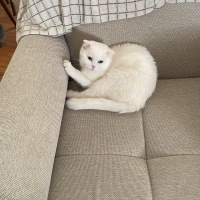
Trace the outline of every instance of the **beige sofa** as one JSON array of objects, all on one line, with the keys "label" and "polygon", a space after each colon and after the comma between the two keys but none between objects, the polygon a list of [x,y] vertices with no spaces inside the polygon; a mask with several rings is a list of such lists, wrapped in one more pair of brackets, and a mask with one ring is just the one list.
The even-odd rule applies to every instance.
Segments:
[{"label": "beige sofa", "polygon": [[[146,200],[200,200],[200,194],[200,39],[200,3],[188,3],[186,4],[168,4],[162,8],[150,14],[138,18],[95,24],[82,25],[74,28],[73,32],[64,37],[54,38],[43,36],[26,36],[21,39],[7,70],[0,84],[0,200],[7,200]],[[141,44],[147,47],[155,58],[158,68],[159,78],[156,91],[143,110],[130,114],[118,114],[109,112],[89,110],[81,111],[68,110],[65,106],[65,101],[67,86],[74,87],[73,81],[69,81],[62,65],[64,59],[70,59],[75,65],[78,57],[78,52],[84,38],[103,42],[110,45],[122,42],[133,42]]]}]

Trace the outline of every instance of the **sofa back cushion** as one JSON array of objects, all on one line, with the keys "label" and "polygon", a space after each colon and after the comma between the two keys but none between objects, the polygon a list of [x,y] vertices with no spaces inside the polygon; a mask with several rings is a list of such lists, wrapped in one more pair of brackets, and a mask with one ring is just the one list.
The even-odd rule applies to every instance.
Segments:
[{"label": "sofa back cushion", "polygon": [[79,51],[83,41],[83,39],[99,41],[111,45],[127,42],[133,42],[147,47],[155,59],[158,69],[159,78],[175,78],[196,77],[200,77],[200,8],[200,3],[186,3],[184,4],[167,4],[160,9],[144,16],[134,18],[130,19],[107,22],[99,24],[93,24],[81,25],[74,28],[72,32],[66,35],[67,40],[71,56],[71,62],[77,66]]}]

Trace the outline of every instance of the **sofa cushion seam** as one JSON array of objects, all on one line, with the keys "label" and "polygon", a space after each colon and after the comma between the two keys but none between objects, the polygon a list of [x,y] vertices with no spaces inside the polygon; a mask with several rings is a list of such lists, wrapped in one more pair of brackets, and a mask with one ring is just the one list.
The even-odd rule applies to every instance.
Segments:
[{"label": "sofa cushion seam", "polygon": [[200,154],[198,153],[194,154],[196,153],[192,153],[190,154],[181,154],[171,155],[158,157],[154,157],[147,160],[148,161],[154,160],[157,159],[167,158],[176,157],[189,156],[200,156]]},{"label": "sofa cushion seam", "polygon": [[73,154],[68,154],[55,156],[55,158],[65,157],[72,156],[113,156],[126,157],[133,158],[146,161],[146,159],[130,155],[115,154],[88,154],[90,153],[84,154],[75,153]]},{"label": "sofa cushion seam", "polygon": [[146,160],[145,158],[147,167],[147,172],[149,177],[149,181],[150,185],[151,193],[152,200],[153,200],[153,191],[151,178],[150,171],[148,164],[147,153],[147,145],[146,138],[147,140],[146,135],[145,129],[144,118],[143,114],[144,108],[142,111],[141,109],[141,114],[142,118],[141,116],[142,120],[142,127],[144,138],[144,144],[145,156]]}]

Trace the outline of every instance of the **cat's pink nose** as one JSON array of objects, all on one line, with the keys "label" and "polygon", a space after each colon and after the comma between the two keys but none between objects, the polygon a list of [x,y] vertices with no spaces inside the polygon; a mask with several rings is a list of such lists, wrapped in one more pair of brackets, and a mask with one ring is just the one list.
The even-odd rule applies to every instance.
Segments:
[{"label": "cat's pink nose", "polygon": [[92,65],[92,69],[93,69],[97,66],[94,65]]}]

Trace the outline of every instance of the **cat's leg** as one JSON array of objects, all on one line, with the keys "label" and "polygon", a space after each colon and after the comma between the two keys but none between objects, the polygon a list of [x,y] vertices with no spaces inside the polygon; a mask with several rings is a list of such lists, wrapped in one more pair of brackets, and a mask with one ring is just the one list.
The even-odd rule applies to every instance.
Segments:
[{"label": "cat's leg", "polygon": [[69,60],[64,60],[63,64],[65,69],[65,70],[70,77],[72,78],[83,87],[89,87],[91,85],[91,81],[81,73],[82,72],[76,69],[72,66],[71,62],[67,61]]},{"label": "cat's leg", "polygon": [[66,97],[69,98],[91,98],[98,97],[98,96],[95,92],[95,91],[89,88],[90,89],[87,89],[81,92],[70,90],[67,91],[67,93]]},{"label": "cat's leg", "polygon": [[101,97],[106,98],[105,92],[106,88],[106,84],[102,84],[105,82],[101,79],[95,82],[88,88],[81,92],[74,91],[70,90],[67,91],[67,98],[90,98],[99,97],[99,98]]},{"label": "cat's leg", "polygon": [[74,110],[87,110],[85,109],[100,110],[110,111],[112,112],[125,113],[134,112],[139,110],[140,109],[136,107],[133,102],[119,102],[107,99],[101,98],[71,98],[66,101],[66,103],[67,107]]},{"label": "cat's leg", "polygon": [[72,90],[68,90],[67,93],[66,97],[69,98],[81,98],[82,94],[82,92],[74,91]]}]

